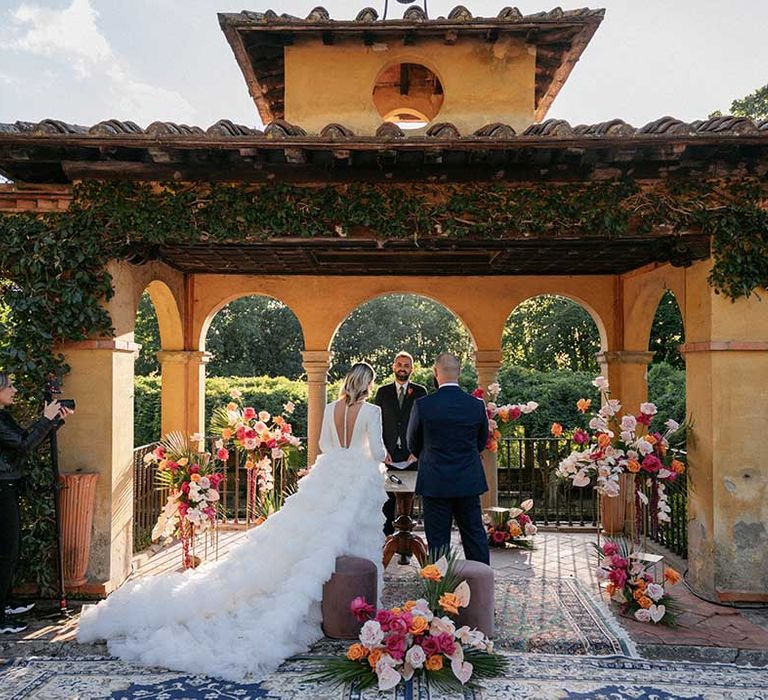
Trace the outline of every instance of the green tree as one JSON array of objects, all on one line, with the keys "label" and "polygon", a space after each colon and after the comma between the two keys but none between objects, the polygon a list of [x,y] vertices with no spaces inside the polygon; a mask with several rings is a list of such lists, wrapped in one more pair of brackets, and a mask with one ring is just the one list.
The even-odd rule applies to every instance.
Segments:
[{"label": "green tree", "polygon": [[219,311],[212,320],[206,339],[206,350],[213,355],[207,367],[207,376],[280,376],[295,380],[303,374],[301,352],[304,346],[300,324],[291,310],[279,301],[263,296],[250,296],[235,300]]},{"label": "green tree", "polygon": [[675,368],[684,369],[684,360],[678,348],[685,340],[682,316],[674,294],[667,289],[660,302],[655,314],[650,335],[649,348],[654,354],[653,363],[664,362]]},{"label": "green tree", "polygon": [[[757,120],[761,120],[768,119],[768,84],[741,98],[733,101],[729,111],[731,115],[737,116],[748,117]],[[710,114],[710,117],[722,116],[722,112],[718,110]]]},{"label": "green tree", "polygon": [[473,361],[471,338],[461,322],[449,311],[435,301],[415,295],[393,294],[377,298],[360,306],[351,313],[338,330],[331,346],[333,361],[330,374],[334,378],[340,378],[354,362],[364,360],[372,364],[377,374],[378,381],[383,383],[390,374],[392,362],[397,351],[404,350],[412,354],[417,365],[430,368],[439,353],[446,351],[455,353],[466,367]]},{"label": "green tree", "polygon": [[137,376],[147,376],[159,373],[159,364],[156,354],[161,348],[158,319],[149,294],[144,291],[138,305],[134,336],[135,342],[142,345],[134,366],[134,371]]},{"label": "green tree", "polygon": [[600,349],[600,338],[596,324],[588,312],[576,302],[559,296],[543,295],[522,302],[511,314],[504,328],[502,346],[504,363],[537,370],[565,370],[596,372],[598,367],[595,355]]}]

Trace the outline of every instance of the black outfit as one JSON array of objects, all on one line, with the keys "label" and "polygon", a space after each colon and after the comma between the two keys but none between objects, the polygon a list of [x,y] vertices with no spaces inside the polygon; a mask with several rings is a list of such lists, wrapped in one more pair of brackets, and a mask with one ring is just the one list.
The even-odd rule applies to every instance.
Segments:
[{"label": "black outfit", "polygon": [[39,420],[27,431],[20,427],[7,411],[0,409],[0,619],[4,618],[8,597],[20,551],[20,517],[19,494],[23,465],[28,455],[35,450],[56,424],[52,421],[44,417]]},{"label": "black outfit", "polygon": [[418,401],[412,409],[407,433],[409,450],[419,458],[420,467],[416,485],[416,493],[422,496],[425,532],[431,554],[450,547],[451,527],[454,518],[459,529],[466,558],[489,564],[489,552],[487,535],[483,525],[480,495],[488,490],[481,457],[488,437],[488,420],[484,403],[460,389],[458,385],[443,385],[437,392]]},{"label": "black outfit", "polygon": [[[413,404],[419,398],[426,396],[427,390],[424,386],[408,382],[402,400],[402,406],[398,396],[398,389],[400,385],[395,382],[380,387],[375,396],[374,403],[380,407],[382,412],[383,442],[393,462],[405,461],[410,454],[407,444],[407,428]],[[394,494],[390,493],[382,509],[386,519],[384,529],[385,535],[393,534],[394,530],[393,524],[396,499]],[[406,469],[415,471],[419,465],[415,462]]]}]

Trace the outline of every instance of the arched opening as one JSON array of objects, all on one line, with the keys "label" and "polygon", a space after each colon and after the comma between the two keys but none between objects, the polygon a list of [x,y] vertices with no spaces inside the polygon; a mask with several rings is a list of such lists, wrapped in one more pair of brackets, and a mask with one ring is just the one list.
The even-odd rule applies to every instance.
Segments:
[{"label": "arched opening", "polygon": [[398,62],[384,68],[377,77],[373,89],[373,101],[379,113],[384,120],[396,123],[403,128],[420,128],[434,119],[441,109],[444,99],[443,87],[439,77],[429,68],[419,63]]},{"label": "arched opening", "polygon": [[588,398],[597,404],[599,396],[592,382],[599,369],[596,355],[604,346],[605,333],[599,320],[579,301],[557,295],[540,295],[521,302],[508,317],[502,336],[502,367],[498,377],[501,390],[499,402],[504,404],[536,401],[540,407],[534,412],[523,416],[515,423],[504,427],[497,454],[499,504],[515,505],[530,497],[535,503],[535,518],[539,523],[560,522],[592,523],[595,519],[595,505],[590,494],[558,481],[554,473],[560,459],[565,456],[567,445],[551,433],[553,424],[586,428],[589,418],[577,411],[576,402],[581,398]]},{"label": "arched opening", "polygon": [[[338,382],[354,362],[365,360],[375,368],[378,385],[392,381],[392,365],[395,354],[403,349],[414,356],[413,381],[431,386],[432,364],[439,353],[446,351],[455,353],[462,362],[462,384],[467,388],[476,388],[476,376],[473,363],[473,341],[463,322],[452,312],[438,302],[416,294],[394,293],[377,297],[360,305],[348,315],[335,332],[330,348],[332,362],[329,374],[332,381]],[[333,395],[333,386],[329,393]]]},{"label": "arched opening", "polygon": [[[649,339],[649,350],[655,352],[647,374],[648,400],[656,405],[658,410],[650,427],[650,431],[666,432],[665,423],[670,419],[682,424],[686,418],[686,395],[685,360],[678,347],[686,341],[682,316],[676,297],[670,290],[666,290],[660,300],[654,316]],[[687,537],[688,515],[688,484],[687,473],[683,473],[671,482],[666,482],[667,502],[670,507],[671,522],[659,524],[657,529],[648,528],[654,538],[679,555],[687,557],[688,546]],[[681,455],[687,452],[686,431],[681,429],[670,437],[670,449]]]}]

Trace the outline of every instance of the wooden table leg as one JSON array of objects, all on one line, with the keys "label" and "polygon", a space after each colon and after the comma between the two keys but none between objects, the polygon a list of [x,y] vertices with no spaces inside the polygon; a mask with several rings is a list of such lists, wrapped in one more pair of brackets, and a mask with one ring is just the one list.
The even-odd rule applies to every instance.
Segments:
[{"label": "wooden table leg", "polygon": [[386,569],[394,554],[398,554],[401,558],[400,563],[408,563],[410,556],[414,555],[421,566],[425,565],[427,558],[427,550],[423,540],[412,532],[414,524],[412,516],[414,495],[413,493],[397,491],[396,496],[396,517],[393,523],[396,533],[388,537],[384,547],[383,556],[383,564]]}]

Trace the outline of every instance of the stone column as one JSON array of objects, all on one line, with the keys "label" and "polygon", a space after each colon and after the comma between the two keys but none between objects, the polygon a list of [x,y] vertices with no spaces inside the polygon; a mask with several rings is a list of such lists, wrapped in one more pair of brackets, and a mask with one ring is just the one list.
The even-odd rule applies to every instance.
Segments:
[{"label": "stone column", "polygon": [[174,431],[179,431],[187,435],[197,433],[206,434],[205,415],[205,367],[211,356],[208,352],[184,350],[166,350],[155,353],[161,365],[161,435]]},{"label": "stone column", "polygon": [[328,372],[330,364],[330,353],[326,350],[308,350],[302,352],[303,365],[307,376],[308,395],[307,404],[307,459],[309,465],[313,464],[319,452],[319,440],[323,417],[327,400],[326,389]]},{"label": "stone column", "polygon": [[[620,400],[622,407],[621,415],[627,414],[638,415],[640,403],[648,401],[647,369],[654,356],[654,352],[643,350],[624,350],[620,351],[603,351],[596,354],[602,375],[609,379],[611,397]],[[620,509],[623,513],[624,532],[632,532],[635,519],[635,487],[626,489],[616,499],[623,499],[623,505]],[[621,531],[622,516],[618,515],[618,524],[615,530],[605,530],[610,534],[616,534]],[[613,500],[606,497],[600,500],[602,507],[606,508],[606,502]],[[628,484],[633,480],[623,479]],[[604,516],[602,521],[607,522]]]},{"label": "stone column", "polygon": [[[502,354],[500,349],[492,350],[476,350],[475,355],[475,364],[478,377],[478,385],[487,392],[488,386],[497,381],[498,373],[501,366]],[[498,505],[498,473],[497,454],[485,449],[482,454],[483,467],[488,485],[488,490],[481,498],[481,507],[486,508]]]},{"label": "stone column", "polygon": [[686,343],[682,348],[686,361],[686,399],[688,415],[692,421],[692,439],[688,441],[689,511],[689,580],[696,592],[725,601],[768,601],[768,470],[764,437],[768,431],[768,305],[764,299],[754,297],[732,301],[723,295],[716,295],[707,283],[708,263],[697,263],[686,271]]},{"label": "stone column", "polygon": [[130,572],[133,552],[133,429],[134,361],[140,346],[128,341],[113,339],[95,339],[65,345],[56,349],[63,353],[72,371],[64,379],[62,396],[77,400],[77,411],[59,431],[60,470],[64,473],[78,471],[98,473],[91,545],[86,584],[77,590],[104,596],[123,582]]}]

